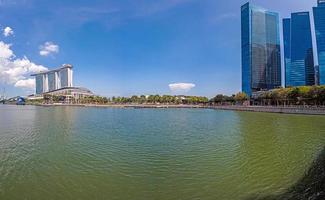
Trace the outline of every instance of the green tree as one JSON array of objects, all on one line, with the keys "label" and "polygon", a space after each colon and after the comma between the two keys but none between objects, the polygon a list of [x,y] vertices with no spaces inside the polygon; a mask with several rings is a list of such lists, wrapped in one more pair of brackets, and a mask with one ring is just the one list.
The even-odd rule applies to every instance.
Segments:
[{"label": "green tree", "polygon": [[248,98],[247,94],[243,92],[240,92],[236,94],[234,98],[236,102],[242,103],[247,100],[248,100]]}]

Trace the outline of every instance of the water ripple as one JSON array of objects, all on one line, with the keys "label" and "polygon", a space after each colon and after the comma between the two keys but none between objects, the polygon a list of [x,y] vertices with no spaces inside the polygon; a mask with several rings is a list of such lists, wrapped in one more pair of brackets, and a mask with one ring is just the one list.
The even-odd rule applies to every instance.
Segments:
[{"label": "water ripple", "polygon": [[324,117],[285,115],[192,109],[107,109],[64,107],[43,108],[39,107],[30,107],[0,106],[0,143],[0,199],[114,199],[118,200],[131,199],[138,200],[148,199],[167,200],[193,199],[208,200],[240,200],[250,195],[279,193],[297,181],[308,168],[316,154],[325,143],[325,132]]}]

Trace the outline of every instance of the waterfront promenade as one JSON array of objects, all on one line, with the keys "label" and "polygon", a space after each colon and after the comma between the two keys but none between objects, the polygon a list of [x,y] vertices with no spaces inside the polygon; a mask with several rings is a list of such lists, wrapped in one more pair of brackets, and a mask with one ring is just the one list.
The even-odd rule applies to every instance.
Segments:
[{"label": "waterfront promenade", "polygon": [[241,106],[237,105],[231,106],[221,106],[199,105],[190,105],[156,104],[103,104],[105,105],[97,104],[68,104],[70,105],[62,104],[39,104],[42,106],[77,106],[90,107],[94,107],[125,108],[136,108],[134,109],[149,108],[155,109],[164,108],[189,108],[198,109],[196,108],[205,109],[228,110],[235,111],[258,112],[274,113],[293,114],[316,115],[325,115],[325,107],[300,106],[289,106],[285,107],[281,106]]},{"label": "waterfront promenade", "polygon": [[325,115],[325,107],[312,107],[294,106],[290,107],[270,106],[212,106],[211,108],[215,109],[226,110],[244,111],[255,112],[261,112],[276,113],[295,114],[315,115]]}]

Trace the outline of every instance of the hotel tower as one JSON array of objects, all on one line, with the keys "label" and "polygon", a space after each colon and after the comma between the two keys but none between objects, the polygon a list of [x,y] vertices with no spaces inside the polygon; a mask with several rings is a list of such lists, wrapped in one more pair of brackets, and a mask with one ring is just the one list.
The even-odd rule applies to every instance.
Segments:
[{"label": "hotel tower", "polygon": [[71,65],[66,64],[61,67],[61,68],[49,71],[42,72],[35,74],[31,76],[35,76],[36,86],[36,95],[41,95],[41,94],[50,92],[64,88],[71,87],[73,87],[73,69],[72,71],[73,66]]}]

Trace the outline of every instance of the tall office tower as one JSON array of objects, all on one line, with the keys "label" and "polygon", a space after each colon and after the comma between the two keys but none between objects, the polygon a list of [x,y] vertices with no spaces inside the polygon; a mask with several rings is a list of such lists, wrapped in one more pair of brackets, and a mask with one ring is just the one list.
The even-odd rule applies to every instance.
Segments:
[{"label": "tall office tower", "polygon": [[291,14],[291,19],[284,19],[283,22],[284,47],[285,51],[284,53],[285,61],[285,74],[286,79],[285,83],[286,87],[296,86],[315,85],[315,70],[313,54],[312,38],[310,20],[309,12],[300,12]]},{"label": "tall office tower", "polygon": [[317,49],[319,65],[319,77],[317,77],[320,85],[325,85],[325,0],[318,0],[318,6],[313,8],[314,19],[316,36]]},{"label": "tall office tower", "polygon": [[283,31],[284,49],[284,55],[285,73],[285,86],[289,85],[288,84],[287,81],[290,80],[290,74],[285,72],[287,71],[291,71],[291,34],[291,19],[283,19]]},{"label": "tall office tower", "polygon": [[241,40],[242,62],[242,91],[250,96],[253,92],[267,90],[277,88],[281,86],[281,62],[279,28],[279,17],[278,13],[268,11],[262,8],[250,5],[250,3],[246,3],[241,8]]}]

